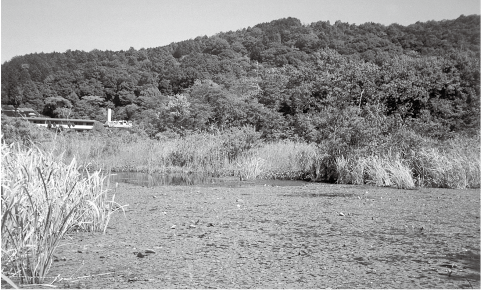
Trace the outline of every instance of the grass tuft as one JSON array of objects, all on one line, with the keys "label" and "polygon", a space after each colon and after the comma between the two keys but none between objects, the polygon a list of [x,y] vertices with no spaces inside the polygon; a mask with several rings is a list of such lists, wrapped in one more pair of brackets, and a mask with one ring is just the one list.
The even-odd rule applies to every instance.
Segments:
[{"label": "grass tuft", "polygon": [[109,201],[107,191],[104,187],[104,176],[99,172],[95,172],[85,177],[79,172],[75,157],[67,164],[61,162],[62,156],[56,156],[53,152],[47,153],[36,147],[28,149],[2,144],[1,199],[2,218],[1,222],[2,246],[2,272],[20,278],[20,283],[33,284],[42,283],[50,268],[55,250],[66,233],[75,228],[90,231],[105,231],[111,214],[122,207],[116,204],[113,195]]},{"label": "grass tuft", "polygon": [[374,155],[366,157],[362,156],[352,157],[345,157],[343,156],[336,158],[336,167],[339,174],[338,183],[357,184],[371,184],[377,186],[393,186],[398,188],[411,189],[415,187],[414,180],[413,181],[411,170],[400,157],[399,154],[392,156],[389,155],[379,156]]}]

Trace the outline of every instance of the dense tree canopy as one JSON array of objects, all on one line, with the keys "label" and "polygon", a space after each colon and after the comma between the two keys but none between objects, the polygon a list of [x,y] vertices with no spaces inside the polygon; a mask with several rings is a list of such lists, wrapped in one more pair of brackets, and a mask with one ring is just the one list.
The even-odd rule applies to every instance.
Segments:
[{"label": "dense tree canopy", "polygon": [[132,120],[152,136],[171,132],[181,134],[193,130],[204,130],[214,127],[225,128],[235,126],[252,125],[267,138],[300,138],[317,142],[326,138],[340,138],[349,146],[369,141],[369,135],[385,134],[395,126],[409,126],[421,134],[433,137],[442,137],[447,134],[463,132],[471,134],[479,131],[480,90],[479,57],[480,15],[462,16],[454,20],[420,22],[407,26],[395,24],[387,26],[374,23],[355,25],[337,21],[333,24],[321,21],[306,25],[294,18],[281,19],[236,31],[223,32],[211,37],[204,36],[156,48],[121,51],[67,51],[63,53],[38,53],[15,57],[2,65],[1,91],[2,105],[30,107],[50,117],[67,117],[106,120],[106,108],[113,108],[115,117]]}]

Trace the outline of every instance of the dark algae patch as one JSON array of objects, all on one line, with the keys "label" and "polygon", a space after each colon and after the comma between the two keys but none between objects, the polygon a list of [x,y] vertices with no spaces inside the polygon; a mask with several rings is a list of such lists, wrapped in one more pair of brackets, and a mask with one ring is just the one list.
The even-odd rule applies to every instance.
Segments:
[{"label": "dark algae patch", "polygon": [[480,197],[479,190],[422,189],[410,190],[362,186],[307,184],[299,186],[265,186],[258,184],[242,187],[171,186],[150,188],[120,183],[115,198],[121,204],[130,204],[124,216],[118,213],[113,216],[106,234],[71,233],[55,255],[64,258],[53,263],[49,276],[58,278],[54,285],[63,288],[455,288],[480,289]]}]

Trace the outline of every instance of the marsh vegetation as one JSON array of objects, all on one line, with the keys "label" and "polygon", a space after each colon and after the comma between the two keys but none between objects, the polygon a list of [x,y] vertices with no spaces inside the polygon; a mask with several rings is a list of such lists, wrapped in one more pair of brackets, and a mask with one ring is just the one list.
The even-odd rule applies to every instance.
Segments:
[{"label": "marsh vegetation", "polygon": [[[240,180],[267,179],[287,179],[332,182],[359,185],[371,185],[409,189],[417,187],[478,188],[480,180],[479,136],[471,137],[458,136],[445,140],[436,140],[420,136],[407,129],[400,130],[385,137],[379,136],[374,144],[363,147],[349,147],[342,150],[334,140],[318,143],[308,142],[304,140],[263,140],[255,129],[249,126],[193,133],[183,136],[153,139],[134,131],[114,131],[81,133],[71,132],[57,133],[34,127],[26,123],[19,123],[14,134],[7,131],[2,149],[2,272],[19,279],[20,283],[40,284],[51,266],[55,252],[65,234],[74,230],[105,232],[111,216],[116,211],[123,210],[123,205],[116,203],[114,190],[108,190],[108,173],[123,171],[144,172],[148,174],[161,173],[197,173],[213,177],[231,176]],[[8,146],[5,140],[14,140]]]},{"label": "marsh vegetation", "polygon": [[[283,179],[408,189],[434,187],[462,189],[480,188],[480,141],[479,16],[473,15],[447,21],[420,23],[407,27],[393,24],[388,27],[372,23],[357,26],[341,23],[318,22],[306,26],[294,18],[281,19],[242,30],[180,42],[157,48],[114,52],[110,51],[72,52],[18,56],[2,65],[2,104],[13,108],[30,107],[47,116],[92,119],[97,121],[92,132],[80,133],[72,131],[54,132],[35,127],[19,118],[2,117],[2,278],[16,277],[19,283],[42,283],[61,240],[72,231],[107,231],[110,218],[125,206],[116,202],[116,190],[108,185],[110,173],[122,171],[152,173],[194,173],[212,177],[233,177],[239,180]],[[109,107],[117,118],[133,121],[134,127],[128,130],[107,130],[102,126]]]}]

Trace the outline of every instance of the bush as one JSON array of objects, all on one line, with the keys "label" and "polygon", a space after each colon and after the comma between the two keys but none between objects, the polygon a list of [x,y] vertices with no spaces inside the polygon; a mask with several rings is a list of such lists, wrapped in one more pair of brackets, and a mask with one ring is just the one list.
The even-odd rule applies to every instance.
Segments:
[{"label": "bush", "polygon": [[228,156],[230,161],[232,161],[239,157],[241,153],[246,152],[254,148],[259,145],[261,133],[256,131],[252,126],[244,126],[242,127],[233,127],[226,130],[221,133],[223,141],[222,145]]},{"label": "bush", "polygon": [[100,134],[105,134],[107,130],[106,130],[105,126],[101,122],[95,121],[92,129],[92,132]]},{"label": "bush", "polygon": [[43,140],[52,138],[53,133],[45,128],[36,126],[32,124],[27,121],[20,118],[11,118],[2,114],[1,121],[2,143],[10,144],[14,143],[18,143],[26,146],[30,146]]}]

